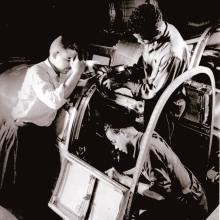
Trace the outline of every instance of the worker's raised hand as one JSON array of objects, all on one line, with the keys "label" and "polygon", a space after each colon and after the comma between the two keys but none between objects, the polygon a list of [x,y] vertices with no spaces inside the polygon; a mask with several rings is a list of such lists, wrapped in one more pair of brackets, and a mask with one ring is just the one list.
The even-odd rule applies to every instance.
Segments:
[{"label": "worker's raised hand", "polygon": [[85,71],[86,67],[86,62],[83,60],[79,60],[78,55],[73,61],[73,58],[71,58],[70,62],[70,66],[73,74],[78,74],[80,75]]}]

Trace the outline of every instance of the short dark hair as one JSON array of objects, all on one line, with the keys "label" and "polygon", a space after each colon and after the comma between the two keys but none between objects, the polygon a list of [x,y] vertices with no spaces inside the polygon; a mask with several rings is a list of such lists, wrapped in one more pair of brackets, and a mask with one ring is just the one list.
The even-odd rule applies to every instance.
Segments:
[{"label": "short dark hair", "polygon": [[163,18],[162,19],[162,14],[160,10],[157,6],[152,4],[147,3],[139,6],[135,9],[134,10],[129,18],[128,23],[128,29],[131,34],[138,33],[144,38],[147,39],[151,39],[159,34],[158,28]]},{"label": "short dark hair", "polygon": [[62,42],[64,49],[69,49],[76,50],[78,53],[80,50],[84,45],[84,43],[77,38],[75,37],[74,39],[73,37],[71,38],[68,36],[63,35],[62,40]]},{"label": "short dark hair", "polygon": [[51,44],[49,53],[53,56],[54,54],[63,50],[70,49],[74,50],[78,53],[79,59],[81,59],[85,57],[86,50],[87,48],[85,43],[76,38],[77,39],[71,39],[70,37],[64,36],[60,36],[56,38]]}]

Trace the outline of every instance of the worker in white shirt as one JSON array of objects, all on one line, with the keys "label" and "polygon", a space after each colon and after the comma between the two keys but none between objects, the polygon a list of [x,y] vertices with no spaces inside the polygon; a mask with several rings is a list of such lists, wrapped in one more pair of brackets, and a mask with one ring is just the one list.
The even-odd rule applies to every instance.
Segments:
[{"label": "worker in white shirt", "polygon": [[78,42],[71,43],[67,41],[61,35],[52,42],[50,47],[49,58],[44,61],[34,65],[28,69],[21,88],[18,95],[18,100],[12,111],[12,115],[18,128],[17,136],[18,140],[16,171],[15,191],[17,208],[23,212],[24,219],[33,219],[33,212],[36,219],[54,219],[58,218],[48,207],[48,203],[56,180],[60,170],[60,165],[59,152],[55,145],[56,137],[53,122],[59,109],[66,103],[68,98],[72,93],[76,86],[82,74],[87,69],[87,62],[80,59],[81,48]]},{"label": "worker in white shirt", "polygon": [[44,61],[32,66],[28,70],[21,89],[18,96],[18,102],[14,107],[12,111],[12,115],[18,125],[23,125],[26,123],[31,123],[35,124],[39,126],[50,126],[56,115],[57,110],[65,104],[66,100],[72,92],[76,86],[81,75],[84,71],[86,66],[86,62],[78,60],[77,48],[77,44],[69,45],[64,45],[61,35],[51,44],[49,58]]}]

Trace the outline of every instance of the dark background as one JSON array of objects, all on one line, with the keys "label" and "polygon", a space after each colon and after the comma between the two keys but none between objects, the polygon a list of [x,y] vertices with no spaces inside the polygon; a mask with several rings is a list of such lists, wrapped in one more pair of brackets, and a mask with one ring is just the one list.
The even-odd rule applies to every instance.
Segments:
[{"label": "dark background", "polygon": [[[65,0],[60,1],[50,0],[39,0],[35,1],[31,0],[24,0],[16,1],[8,0],[1,2],[0,13],[0,58],[4,58],[10,56],[29,56],[40,57],[48,55],[48,48],[52,40],[57,36],[61,34],[65,34],[71,37],[76,35],[89,41],[101,43],[106,41],[105,37],[102,33],[104,28],[108,27],[109,23],[108,2],[107,0]],[[208,21],[216,20],[219,16],[218,0],[203,1],[199,0],[186,0],[182,1],[174,0],[159,0],[159,4],[162,10],[166,19],[177,26],[183,35],[187,37],[195,32],[195,27],[189,27],[188,22],[198,23],[200,26],[196,27],[197,29],[201,29],[201,25],[206,23]]]},{"label": "dark background", "polygon": [[1,5],[0,10],[0,55],[1,57],[25,55],[40,53],[47,53],[51,41],[57,36],[61,34],[75,35],[76,34],[82,37],[92,39],[97,31],[101,30],[107,18],[106,19],[107,12],[103,3],[106,2],[101,0],[86,1],[82,0],[78,1],[74,0],[71,1],[67,0],[58,1],[52,0],[41,0],[33,1],[23,0],[17,1],[7,0]]}]

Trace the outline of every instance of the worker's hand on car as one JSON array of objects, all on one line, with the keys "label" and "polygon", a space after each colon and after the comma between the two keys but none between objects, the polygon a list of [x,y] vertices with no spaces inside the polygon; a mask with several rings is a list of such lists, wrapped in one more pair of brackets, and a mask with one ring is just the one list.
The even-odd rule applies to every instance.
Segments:
[{"label": "worker's hand on car", "polygon": [[102,83],[103,87],[111,91],[115,90],[122,87],[122,83],[118,82],[115,78],[109,78],[107,79]]},{"label": "worker's hand on car", "polygon": [[94,69],[98,75],[102,76],[103,75],[108,75],[108,74],[111,69],[109,66],[99,64],[95,64],[97,65],[94,65]]},{"label": "worker's hand on car", "polygon": [[115,180],[118,181],[119,181],[119,179],[121,175],[113,166],[112,168],[111,168],[104,172],[110,177],[110,178]]}]

